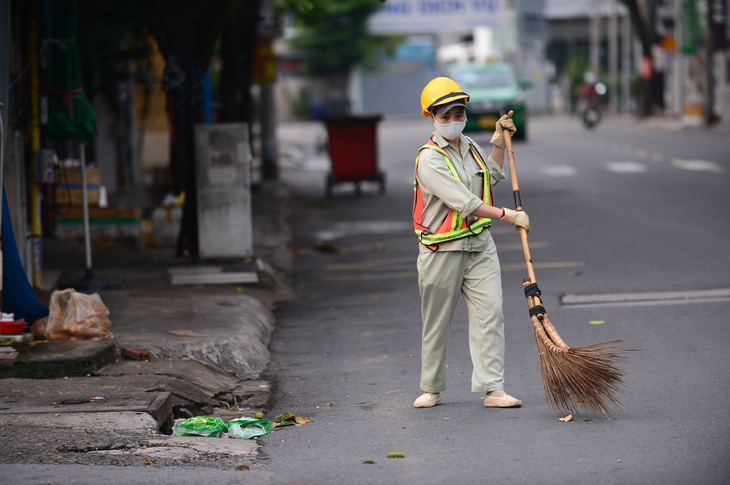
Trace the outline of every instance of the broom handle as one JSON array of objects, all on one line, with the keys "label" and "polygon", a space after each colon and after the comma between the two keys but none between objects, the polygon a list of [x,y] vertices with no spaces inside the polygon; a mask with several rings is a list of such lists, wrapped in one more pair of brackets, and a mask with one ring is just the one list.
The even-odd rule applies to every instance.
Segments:
[{"label": "broom handle", "polygon": [[[514,201],[516,210],[522,210],[521,200],[515,163],[514,154],[512,146],[511,135],[508,129],[503,131],[510,172],[511,184],[512,184]],[[518,227],[521,238],[528,274],[530,283],[536,283],[536,278],[527,238],[527,232],[523,227]]]}]

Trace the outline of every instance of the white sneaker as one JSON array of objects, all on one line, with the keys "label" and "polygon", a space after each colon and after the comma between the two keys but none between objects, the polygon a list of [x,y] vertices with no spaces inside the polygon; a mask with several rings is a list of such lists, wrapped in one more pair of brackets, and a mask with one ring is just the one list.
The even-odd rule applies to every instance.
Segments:
[{"label": "white sneaker", "polygon": [[418,398],[416,400],[414,403],[414,408],[429,408],[434,406],[442,400],[442,393],[434,393],[426,392]]}]

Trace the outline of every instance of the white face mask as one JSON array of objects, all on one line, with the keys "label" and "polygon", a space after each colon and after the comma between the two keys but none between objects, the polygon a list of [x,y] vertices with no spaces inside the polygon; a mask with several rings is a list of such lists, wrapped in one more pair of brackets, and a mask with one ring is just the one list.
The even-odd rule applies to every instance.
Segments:
[{"label": "white face mask", "polygon": [[466,123],[466,119],[463,121],[456,121],[449,123],[440,123],[434,119],[434,127],[436,132],[447,140],[451,141],[456,139],[461,134],[465,127]]}]

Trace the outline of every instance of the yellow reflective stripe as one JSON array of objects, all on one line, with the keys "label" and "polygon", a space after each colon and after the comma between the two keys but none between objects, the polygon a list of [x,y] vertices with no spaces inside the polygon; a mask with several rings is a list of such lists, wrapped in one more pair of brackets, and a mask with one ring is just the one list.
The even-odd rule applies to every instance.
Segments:
[{"label": "yellow reflective stripe", "polygon": [[483,195],[482,199],[486,204],[490,204],[491,202],[490,192],[491,188],[490,177],[491,176],[486,164],[478,153],[476,149],[473,145],[469,145],[473,156],[478,165],[481,167],[485,175],[483,186]]},{"label": "yellow reflective stripe", "polygon": [[445,151],[439,147],[430,145],[424,145],[419,151],[419,152],[425,148],[431,149],[441,153],[445,160],[449,169],[457,180],[461,181],[461,180],[446,151]]},{"label": "yellow reflective stripe", "polygon": [[491,226],[491,219],[483,219],[462,230],[447,233],[433,234],[424,234],[420,231],[415,231],[416,234],[420,241],[426,245],[437,244],[460,238],[472,234],[479,234],[486,227]]}]

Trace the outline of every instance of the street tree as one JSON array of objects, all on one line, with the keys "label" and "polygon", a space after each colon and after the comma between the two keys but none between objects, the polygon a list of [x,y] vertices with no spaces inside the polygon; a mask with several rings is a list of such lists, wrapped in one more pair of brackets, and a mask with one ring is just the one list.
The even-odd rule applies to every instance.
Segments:
[{"label": "street tree", "polygon": [[287,0],[287,4],[294,18],[295,33],[288,41],[291,46],[305,54],[304,67],[305,73],[323,79],[327,84],[328,98],[324,109],[331,114],[344,114],[349,111],[346,90],[352,68],[357,65],[366,68],[376,67],[379,56],[384,53],[390,53],[403,38],[399,36],[386,36],[370,34],[367,23],[369,17],[382,6],[385,0]]},{"label": "street tree", "polygon": [[660,76],[656,73],[653,59],[652,50],[656,41],[656,37],[654,25],[656,0],[621,0],[629,10],[632,26],[640,42],[642,59],[640,76],[642,80],[639,104],[639,116],[646,117],[652,114],[654,102],[654,93],[663,92],[660,85]]}]

